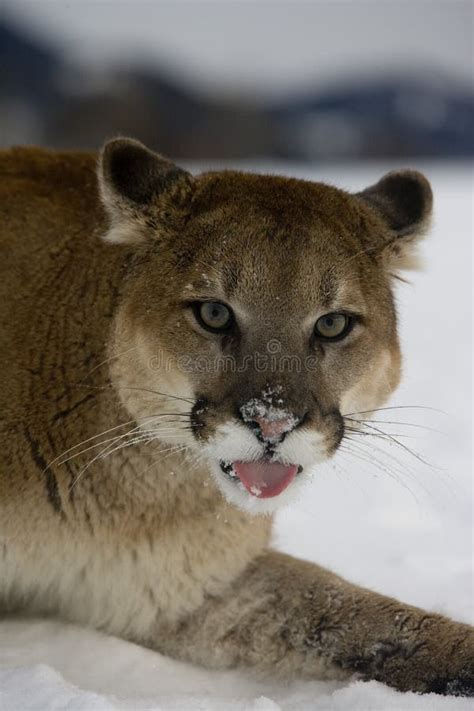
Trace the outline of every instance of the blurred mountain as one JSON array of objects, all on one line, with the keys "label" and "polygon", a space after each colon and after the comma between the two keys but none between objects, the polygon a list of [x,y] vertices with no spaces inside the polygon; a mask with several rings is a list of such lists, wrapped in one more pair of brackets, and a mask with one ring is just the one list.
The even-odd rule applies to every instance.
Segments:
[{"label": "blurred mountain", "polygon": [[154,67],[124,62],[122,66],[83,67],[70,64],[61,56],[15,27],[0,22],[0,142],[4,145],[31,143],[56,147],[97,148],[107,137],[119,134],[132,135],[170,156],[198,160],[266,157],[304,160],[417,156],[454,158],[474,156],[474,100],[472,90],[428,73],[413,72],[413,76],[388,74],[385,79],[362,77],[349,85],[340,83],[325,91],[307,90],[305,94],[269,106],[245,97],[221,100],[188,90],[169,73]]},{"label": "blurred mountain", "polygon": [[341,84],[329,91],[316,94],[309,92],[304,96],[285,103],[272,111],[280,136],[279,151],[282,157],[311,159],[326,158],[330,159],[362,156],[367,158],[405,156],[460,158],[474,155],[474,95],[448,78],[441,78],[426,70],[423,77],[419,71],[413,76],[399,76],[389,75],[384,78],[362,79],[349,85]]}]

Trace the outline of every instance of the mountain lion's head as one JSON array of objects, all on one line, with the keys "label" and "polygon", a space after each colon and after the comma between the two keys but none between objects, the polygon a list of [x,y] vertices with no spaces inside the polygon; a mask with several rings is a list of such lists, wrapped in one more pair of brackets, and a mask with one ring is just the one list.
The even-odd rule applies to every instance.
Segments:
[{"label": "mountain lion's head", "polygon": [[392,284],[399,270],[413,266],[414,247],[429,218],[433,198],[428,181],[416,171],[392,172],[361,193],[351,194],[331,186],[294,179],[226,171],[193,176],[138,143],[127,139],[114,139],[102,150],[99,171],[102,199],[110,217],[110,227],[103,239],[135,245],[134,266],[125,286],[114,332],[112,377],[124,405],[142,428],[172,446],[181,444],[191,456],[208,462],[220,489],[229,500],[251,512],[269,511],[286,499],[319,463],[335,454],[345,433],[344,416],[379,408],[397,386],[400,375],[400,357]]}]

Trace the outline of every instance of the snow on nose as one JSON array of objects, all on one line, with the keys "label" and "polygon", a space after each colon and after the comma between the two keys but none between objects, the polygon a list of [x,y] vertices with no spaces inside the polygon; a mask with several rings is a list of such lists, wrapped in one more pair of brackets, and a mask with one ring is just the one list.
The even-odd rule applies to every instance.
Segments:
[{"label": "snow on nose", "polygon": [[295,425],[295,418],[290,415],[286,415],[278,419],[260,417],[256,416],[253,420],[259,427],[262,437],[269,440],[280,438],[284,434],[293,429]]},{"label": "snow on nose", "polygon": [[[281,439],[283,435],[295,428],[300,419],[288,410],[282,407],[274,405],[271,398],[272,394],[266,390],[263,394],[265,399],[252,398],[242,405],[240,409],[241,416],[244,422],[258,426],[262,438],[269,441]],[[277,405],[283,404],[281,397]]]}]

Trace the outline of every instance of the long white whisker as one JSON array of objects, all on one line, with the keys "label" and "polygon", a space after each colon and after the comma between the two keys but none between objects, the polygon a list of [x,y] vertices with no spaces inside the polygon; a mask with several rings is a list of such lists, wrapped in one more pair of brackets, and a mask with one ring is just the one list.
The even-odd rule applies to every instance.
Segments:
[{"label": "long white whisker", "polygon": [[128,353],[138,348],[138,346],[133,346],[119,353],[111,355],[99,363],[95,366],[84,376],[80,382],[88,378],[91,374],[104,365],[112,360]]},{"label": "long white whisker", "polygon": [[[370,419],[368,423],[396,425],[411,427],[422,429],[439,434],[445,434],[440,430],[428,427],[424,425],[416,423],[403,422],[390,420],[382,420]],[[345,416],[345,419],[349,420],[351,423],[355,423],[364,425],[367,421],[362,419],[352,418],[348,416]]]},{"label": "long white whisker", "polygon": [[[49,466],[56,462],[60,466],[71,460],[80,456],[95,448],[107,443],[117,441],[129,437],[138,431],[154,433],[163,432],[161,433],[172,432],[179,428],[175,426],[166,428],[164,426],[162,430],[156,429],[152,430],[142,430],[143,425],[138,425],[138,426],[121,435],[105,439],[95,443],[88,447],[72,454],[68,457],[64,459],[60,458],[70,450],[67,450],[63,455],[59,455]],[[171,422],[165,422],[164,425],[174,424]],[[91,440],[86,440],[85,443]],[[115,427],[110,429],[116,429]],[[178,424],[180,424],[178,420]],[[61,461],[57,460],[61,459]]]},{"label": "long white whisker", "polygon": [[401,472],[396,470],[394,468],[373,455],[373,452],[370,452],[358,449],[355,444],[347,445],[342,449],[361,461],[366,463],[375,468],[378,473],[384,473],[396,482],[400,486],[408,491],[419,507],[420,505],[420,501],[414,492],[399,476]]},{"label": "long white whisker", "polygon": [[[64,457],[65,455],[81,446],[101,437],[111,432],[136,422],[135,418],[110,428],[90,437],[74,445],[62,452],[49,462],[47,466],[43,471],[44,473],[52,466]],[[145,419],[152,421],[164,417],[171,416],[171,413],[162,413],[159,415],[155,415],[145,416]],[[62,464],[70,459],[67,459],[59,463]],[[172,413],[173,416],[180,413]],[[102,443],[98,443],[99,446]]]},{"label": "long white whisker", "polygon": [[[144,442],[153,441],[158,438],[154,437],[150,438],[148,435],[144,435],[123,442],[117,447],[112,447],[117,440],[116,438],[106,447],[89,461],[81,470],[70,486],[69,491],[71,492],[74,487],[85,472],[98,460],[103,459],[117,451],[126,447],[131,446],[140,442]],[[133,429],[131,432],[127,433],[128,436],[139,429],[139,427]],[[175,432],[174,427],[172,432]]]},{"label": "long white whisker", "polygon": [[369,414],[373,412],[379,412],[392,410],[409,409],[419,409],[423,410],[432,411],[446,415],[447,413],[440,409],[427,406],[409,405],[404,405],[400,406],[395,406],[379,408],[375,408],[368,410],[355,412],[345,413],[342,414],[343,417],[346,417],[364,414]]},{"label": "long white whisker", "polygon": [[373,430],[380,434],[384,435],[390,439],[393,443],[397,445],[403,449],[412,456],[419,460],[423,464],[434,469],[438,469],[434,465],[424,459],[423,457],[403,443],[399,442],[394,436],[384,432],[378,428],[367,423],[366,422],[365,426],[372,430]]}]

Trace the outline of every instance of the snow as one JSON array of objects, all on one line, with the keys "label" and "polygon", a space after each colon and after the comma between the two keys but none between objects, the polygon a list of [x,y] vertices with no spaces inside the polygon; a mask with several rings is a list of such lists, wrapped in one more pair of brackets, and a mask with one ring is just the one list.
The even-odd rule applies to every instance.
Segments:
[{"label": "snow", "polygon": [[[378,419],[415,423],[442,430],[442,434],[404,425],[392,425],[390,431],[414,436],[403,441],[437,467],[430,467],[394,446],[372,455],[373,464],[341,455],[335,461],[336,468],[323,467],[303,499],[279,513],[274,542],[280,549],[323,564],[355,582],[468,622],[473,619],[472,557],[471,370],[471,306],[472,172],[470,166],[443,166],[411,164],[425,171],[432,182],[436,200],[435,227],[424,248],[426,272],[409,276],[414,285],[401,285],[397,288],[405,362],[404,382],[389,406],[423,405],[444,411],[409,409],[383,411]],[[0,622],[0,710],[5,711],[72,711],[145,710],[267,711],[315,709],[327,711],[388,711],[392,710],[461,711],[471,709],[473,700],[401,694],[376,683],[296,682],[288,686],[270,681],[257,681],[237,672],[211,672],[162,657],[157,653],[103,634],[54,621],[19,618]],[[389,166],[373,164],[355,168],[339,166],[323,172],[326,180],[354,190],[375,181]],[[306,172],[306,177],[323,178],[322,171]],[[383,468],[373,457],[384,461]]]},{"label": "snow", "polygon": [[[281,432],[276,427],[278,423],[284,423],[285,431],[291,431],[296,425],[298,421],[293,414],[281,407],[278,407],[272,404],[274,396],[281,394],[281,385],[277,388],[272,389],[268,387],[262,393],[262,399],[256,398],[252,398],[241,406],[240,411],[244,422],[258,422],[265,440],[269,442],[278,442]],[[277,404],[282,404],[283,400],[279,396],[276,400]]]}]

